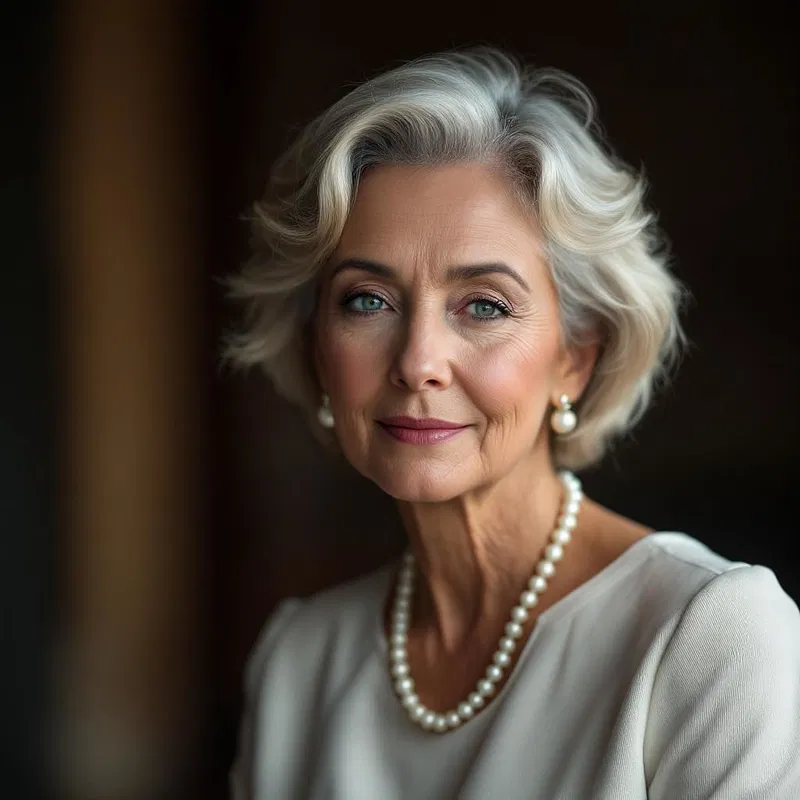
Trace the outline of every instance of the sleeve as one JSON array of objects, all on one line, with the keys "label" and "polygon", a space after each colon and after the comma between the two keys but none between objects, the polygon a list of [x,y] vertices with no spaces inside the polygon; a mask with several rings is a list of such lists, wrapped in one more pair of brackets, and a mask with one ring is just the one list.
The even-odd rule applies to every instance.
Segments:
[{"label": "sleeve", "polygon": [[229,788],[231,800],[255,800],[253,789],[253,763],[256,734],[255,725],[256,709],[261,681],[269,655],[273,651],[276,642],[302,601],[295,598],[290,598],[283,601],[267,620],[249,655],[245,666],[243,679],[244,707],[239,729],[236,756],[229,774]]},{"label": "sleeve", "polygon": [[798,800],[800,796],[800,611],[770,569],[759,565],[734,568],[713,578],[687,605],[665,649],[654,680],[645,738],[645,760],[650,800]]}]

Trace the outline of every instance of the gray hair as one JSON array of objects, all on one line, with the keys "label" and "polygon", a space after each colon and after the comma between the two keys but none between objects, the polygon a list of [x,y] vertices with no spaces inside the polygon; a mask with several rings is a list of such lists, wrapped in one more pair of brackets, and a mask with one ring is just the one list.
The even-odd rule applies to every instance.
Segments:
[{"label": "gray hair", "polygon": [[232,296],[246,301],[245,328],[226,337],[225,357],[239,366],[261,365],[282,395],[306,409],[314,426],[320,395],[309,347],[308,331],[318,272],[339,242],[362,172],[375,165],[483,162],[500,168],[528,207],[539,230],[559,302],[562,341],[575,345],[599,335],[602,348],[591,379],[577,406],[579,425],[573,433],[553,438],[553,454],[556,465],[577,470],[599,459],[612,437],[630,430],[649,404],[654,387],[678,355],[683,338],[678,315],[684,289],[669,271],[663,240],[644,201],[645,179],[611,153],[599,129],[592,95],[578,79],[558,70],[527,68],[505,53],[487,47],[424,57],[384,73],[357,86],[307,126],[275,166],[265,198],[253,206],[251,258],[229,282]]}]

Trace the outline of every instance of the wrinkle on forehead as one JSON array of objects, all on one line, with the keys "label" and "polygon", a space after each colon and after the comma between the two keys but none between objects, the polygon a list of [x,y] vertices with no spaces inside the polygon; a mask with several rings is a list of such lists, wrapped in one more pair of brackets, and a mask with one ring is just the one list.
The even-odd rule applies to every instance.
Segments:
[{"label": "wrinkle on forehead", "polygon": [[531,262],[541,261],[541,247],[535,221],[497,170],[481,163],[426,167],[398,165],[377,167],[365,173],[357,193],[356,200],[336,251],[337,255],[368,257],[384,263],[416,280],[436,281],[449,266],[493,261],[511,261],[520,269],[529,272],[542,266]]}]

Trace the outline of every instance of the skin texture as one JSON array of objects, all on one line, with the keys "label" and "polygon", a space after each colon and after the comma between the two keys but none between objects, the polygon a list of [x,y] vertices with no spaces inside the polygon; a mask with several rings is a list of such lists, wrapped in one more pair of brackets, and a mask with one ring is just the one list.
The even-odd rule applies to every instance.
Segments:
[{"label": "skin texture", "polygon": [[[323,273],[314,330],[315,358],[320,385],[330,398],[337,436],[344,454],[356,469],[396,499],[423,579],[418,582],[407,648],[419,697],[434,709],[462,699],[485,669],[513,605],[547,543],[559,511],[561,488],[551,460],[549,418],[558,396],[566,394],[576,403],[588,382],[598,354],[596,344],[568,350],[561,341],[557,299],[534,220],[511,193],[502,176],[485,164],[459,164],[442,166],[382,166],[365,173],[340,241]],[[536,610],[540,612],[612,561],[647,530],[586,499],[570,547]],[[465,426],[457,435],[436,444],[410,444],[398,441],[377,421],[397,416],[435,418]],[[473,267],[502,264],[511,273],[477,270]]]}]

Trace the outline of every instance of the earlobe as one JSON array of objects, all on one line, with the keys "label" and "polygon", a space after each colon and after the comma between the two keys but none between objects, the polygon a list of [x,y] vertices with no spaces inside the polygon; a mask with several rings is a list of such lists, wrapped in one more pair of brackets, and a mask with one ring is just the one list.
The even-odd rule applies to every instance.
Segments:
[{"label": "earlobe", "polygon": [[557,397],[566,394],[574,404],[582,395],[591,378],[600,353],[600,342],[596,339],[592,339],[586,343],[570,346],[564,354],[563,369],[557,388]]}]

